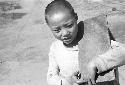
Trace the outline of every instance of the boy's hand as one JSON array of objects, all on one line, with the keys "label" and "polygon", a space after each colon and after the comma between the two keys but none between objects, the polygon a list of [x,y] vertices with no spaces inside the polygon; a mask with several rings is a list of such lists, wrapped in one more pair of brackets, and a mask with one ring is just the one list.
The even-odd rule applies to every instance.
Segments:
[{"label": "boy's hand", "polygon": [[86,82],[84,80],[81,76],[81,73],[79,72],[77,72],[73,74],[72,78],[73,82],[78,84],[78,85]]},{"label": "boy's hand", "polygon": [[77,79],[74,75],[73,77],[74,83],[81,84],[86,82],[81,78],[82,79]]},{"label": "boy's hand", "polygon": [[[84,79],[81,77],[81,73],[77,72],[73,74],[72,79],[73,82],[79,84],[77,85],[82,84],[87,85],[91,85],[96,84],[97,74],[97,69],[93,62],[92,62],[88,64],[88,69],[89,73],[88,71],[89,75],[88,77]],[[87,84],[87,83],[88,83],[89,84]]]}]

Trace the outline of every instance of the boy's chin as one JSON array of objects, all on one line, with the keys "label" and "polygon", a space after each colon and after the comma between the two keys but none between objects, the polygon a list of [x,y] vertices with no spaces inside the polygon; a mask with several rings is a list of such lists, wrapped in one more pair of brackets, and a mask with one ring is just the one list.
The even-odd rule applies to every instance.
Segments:
[{"label": "boy's chin", "polygon": [[73,41],[69,41],[71,42],[63,42],[64,45],[68,47],[70,47],[74,46]]},{"label": "boy's chin", "polygon": [[71,39],[70,41],[63,41],[64,44],[68,45],[72,43]]}]

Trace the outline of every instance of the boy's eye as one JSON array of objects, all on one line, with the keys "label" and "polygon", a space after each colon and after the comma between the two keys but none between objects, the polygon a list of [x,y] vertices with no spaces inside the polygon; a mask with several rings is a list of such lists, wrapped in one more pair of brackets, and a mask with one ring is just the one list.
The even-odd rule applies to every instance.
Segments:
[{"label": "boy's eye", "polygon": [[58,33],[59,32],[61,31],[59,30],[54,30],[54,32]]},{"label": "boy's eye", "polygon": [[56,30],[52,30],[57,33],[60,32],[61,29],[59,28],[54,29]]},{"label": "boy's eye", "polygon": [[71,28],[73,25],[73,23],[68,24],[64,25],[65,28]]}]

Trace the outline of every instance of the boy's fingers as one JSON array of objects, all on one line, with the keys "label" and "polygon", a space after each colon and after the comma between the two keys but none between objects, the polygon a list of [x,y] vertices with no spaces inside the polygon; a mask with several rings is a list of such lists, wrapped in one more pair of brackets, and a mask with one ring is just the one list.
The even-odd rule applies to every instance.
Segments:
[{"label": "boy's fingers", "polygon": [[87,82],[81,78],[82,79],[78,79],[76,83],[79,84]]},{"label": "boy's fingers", "polygon": [[91,79],[88,80],[88,85],[92,85]]}]

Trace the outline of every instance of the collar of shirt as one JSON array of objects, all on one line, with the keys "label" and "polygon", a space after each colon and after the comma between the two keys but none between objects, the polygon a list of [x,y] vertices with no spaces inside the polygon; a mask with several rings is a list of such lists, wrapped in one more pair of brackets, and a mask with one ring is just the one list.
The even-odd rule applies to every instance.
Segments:
[{"label": "collar of shirt", "polygon": [[64,47],[66,50],[71,51],[79,51],[78,45],[76,45],[72,47],[66,47],[63,43],[62,41],[58,41],[61,43],[62,47]]}]

